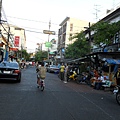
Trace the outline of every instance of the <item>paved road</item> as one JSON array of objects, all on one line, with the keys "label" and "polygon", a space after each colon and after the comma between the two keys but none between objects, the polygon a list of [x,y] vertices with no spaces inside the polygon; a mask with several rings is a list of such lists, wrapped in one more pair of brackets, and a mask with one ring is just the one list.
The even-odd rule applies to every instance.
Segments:
[{"label": "paved road", "polygon": [[120,120],[120,106],[116,103],[115,98],[115,96],[110,92],[105,92],[101,90],[95,90],[91,87],[85,84],[80,85],[73,82],[68,82],[70,83],[64,84],[57,76],[57,75],[51,73],[47,73],[47,76],[45,82],[46,86],[45,87],[45,91],[41,92],[36,86],[36,76],[35,69],[34,67],[30,67],[25,70],[22,70],[22,79],[21,83],[11,82],[0,82],[0,120]]}]

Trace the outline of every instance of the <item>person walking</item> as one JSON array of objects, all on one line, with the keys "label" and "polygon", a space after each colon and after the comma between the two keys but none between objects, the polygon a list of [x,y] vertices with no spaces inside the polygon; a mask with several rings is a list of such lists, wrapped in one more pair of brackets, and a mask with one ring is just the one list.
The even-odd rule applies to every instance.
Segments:
[{"label": "person walking", "polygon": [[64,78],[64,83],[67,83],[68,69],[68,65],[67,63],[65,67]]},{"label": "person walking", "polygon": [[60,79],[63,80],[64,80],[64,73],[65,67],[63,63],[62,64],[60,67]]}]

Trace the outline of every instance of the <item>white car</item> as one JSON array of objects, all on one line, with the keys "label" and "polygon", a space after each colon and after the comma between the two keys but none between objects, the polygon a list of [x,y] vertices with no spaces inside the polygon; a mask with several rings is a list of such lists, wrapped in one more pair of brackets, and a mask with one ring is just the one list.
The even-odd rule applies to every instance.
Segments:
[{"label": "white car", "polygon": [[47,72],[51,73],[49,72],[54,73],[59,71],[59,68],[55,65],[49,65],[47,68],[46,66]]}]

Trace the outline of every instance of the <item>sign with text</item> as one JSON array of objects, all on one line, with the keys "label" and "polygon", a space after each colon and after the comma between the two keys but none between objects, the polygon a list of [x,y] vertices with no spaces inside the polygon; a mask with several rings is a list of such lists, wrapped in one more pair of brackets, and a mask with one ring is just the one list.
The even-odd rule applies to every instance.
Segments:
[{"label": "sign with text", "polygon": [[43,30],[43,33],[46,34],[55,35],[55,31]]},{"label": "sign with text", "polygon": [[15,47],[19,47],[19,44],[20,36],[15,36],[14,41],[14,45]]}]

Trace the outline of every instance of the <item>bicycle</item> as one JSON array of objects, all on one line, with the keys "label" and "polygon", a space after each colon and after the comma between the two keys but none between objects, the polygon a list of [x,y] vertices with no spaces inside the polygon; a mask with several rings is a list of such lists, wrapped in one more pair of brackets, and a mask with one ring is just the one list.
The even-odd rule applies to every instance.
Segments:
[{"label": "bicycle", "polygon": [[41,91],[44,91],[45,86],[44,79],[41,79],[39,84],[38,89],[40,86]]}]

